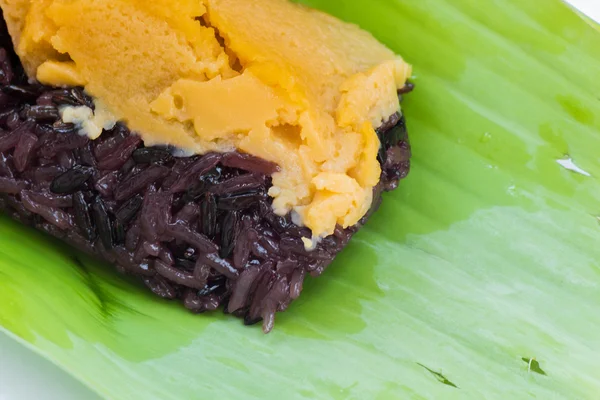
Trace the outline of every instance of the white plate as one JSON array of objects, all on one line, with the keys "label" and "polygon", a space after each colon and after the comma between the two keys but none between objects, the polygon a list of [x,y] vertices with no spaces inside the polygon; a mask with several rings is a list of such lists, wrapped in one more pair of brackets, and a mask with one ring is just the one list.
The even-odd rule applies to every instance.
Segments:
[{"label": "white plate", "polygon": [[0,332],[0,400],[27,400],[31,399],[42,400],[101,400],[98,396],[54,365],[31,351],[6,335]]},{"label": "white plate", "polygon": [[600,22],[600,1],[596,0],[565,0],[570,3],[581,11],[589,16],[596,21]]}]

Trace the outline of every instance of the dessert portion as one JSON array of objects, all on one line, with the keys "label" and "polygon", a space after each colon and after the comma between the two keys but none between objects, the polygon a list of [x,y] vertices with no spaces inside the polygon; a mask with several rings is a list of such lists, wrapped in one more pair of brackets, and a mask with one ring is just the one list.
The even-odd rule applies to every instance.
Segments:
[{"label": "dessert portion", "polygon": [[115,264],[122,272],[138,275],[152,291],[163,298],[180,299],[193,312],[209,311],[224,305],[225,311],[244,318],[246,323],[262,321],[265,332],[272,328],[275,312],[284,310],[300,293],[305,275],[319,276],[379,204],[383,190],[392,190],[408,172],[410,151],[398,95],[410,91],[410,66],[358,27],[284,0],[195,0],[142,2],[138,0],[0,0],[7,27],[2,28],[0,61],[0,208],[11,216]]}]

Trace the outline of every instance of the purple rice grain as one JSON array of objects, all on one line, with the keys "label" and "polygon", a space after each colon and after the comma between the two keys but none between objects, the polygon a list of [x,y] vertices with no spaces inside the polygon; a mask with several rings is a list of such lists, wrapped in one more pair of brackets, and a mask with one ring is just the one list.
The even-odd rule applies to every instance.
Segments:
[{"label": "purple rice grain", "polygon": [[116,219],[115,219],[112,226],[113,228],[113,240],[115,245],[119,246],[125,244],[126,236],[126,232],[125,227],[122,222]]},{"label": "purple rice grain", "polygon": [[137,194],[145,190],[146,187],[159,181],[167,176],[170,171],[166,166],[158,165],[152,165],[138,174],[133,176],[119,184],[114,192],[114,196],[117,201],[122,201],[128,199]]},{"label": "purple rice grain", "polygon": [[175,216],[175,223],[180,223],[190,225],[190,226],[197,222],[202,208],[195,203],[188,203],[179,210]]},{"label": "purple rice grain", "polygon": [[30,170],[24,171],[23,176],[32,181],[35,185],[47,186],[43,184],[45,183],[50,184],[57,176],[64,172],[63,168],[57,165],[48,165],[44,166],[41,166]]},{"label": "purple rice grain", "polygon": [[67,123],[60,121],[58,121],[52,125],[53,129],[56,133],[61,134],[73,134],[77,130],[76,126],[72,123]]},{"label": "purple rice grain", "polygon": [[250,294],[251,289],[256,279],[261,275],[263,268],[259,266],[249,268],[243,271],[239,278],[235,283],[235,287],[228,304],[228,308],[229,312],[233,312],[244,307],[247,303],[247,300]]},{"label": "purple rice grain", "polygon": [[94,225],[96,226],[98,235],[100,238],[105,250],[109,251],[114,247],[113,235],[113,228],[111,220],[103,200],[98,195],[93,201],[91,207],[91,211],[93,218]]},{"label": "purple rice grain", "polygon": [[[77,103],[77,105],[87,106],[93,110],[95,110],[95,106],[93,101],[91,97],[85,94],[85,92],[80,88],[75,88],[67,89],[69,93],[69,94]],[[58,102],[59,106],[62,103]]]},{"label": "purple rice grain", "polygon": [[133,252],[137,248],[139,243],[141,239],[141,229],[139,223],[135,223],[130,226],[126,233],[125,243],[125,247],[128,251]]},{"label": "purple rice grain", "polygon": [[409,93],[413,91],[415,87],[416,86],[412,83],[408,82],[403,87],[398,90],[398,94],[400,95]]},{"label": "purple rice grain", "polygon": [[137,195],[130,198],[127,202],[122,205],[116,213],[116,219],[120,221],[121,223],[126,224],[130,222],[136,216],[142,205],[143,199],[141,195]]},{"label": "purple rice grain", "polygon": [[90,167],[96,167],[97,165],[96,159],[94,158],[92,149],[92,145],[89,141],[87,144],[75,150],[77,155],[78,160],[82,165]]},{"label": "purple rice grain", "polygon": [[[9,116],[15,113],[15,111],[13,108],[9,108],[5,109],[6,105],[1,106],[2,110],[0,110],[0,125],[6,127],[7,120]],[[6,95],[0,92],[0,96],[5,97]]]},{"label": "purple rice grain", "polygon": [[30,186],[27,181],[17,180],[12,178],[0,177],[0,193],[13,194],[18,194],[22,191],[26,189]]},{"label": "purple rice grain", "polygon": [[172,203],[172,196],[170,193],[160,192],[156,192],[156,193],[146,197],[144,200],[140,217],[142,232],[145,238],[149,241],[154,242],[158,241],[166,232],[171,220],[171,212],[170,207]]},{"label": "purple rice grain", "polygon": [[88,241],[93,242],[96,237],[96,233],[90,216],[90,212],[88,203],[85,198],[84,194],[81,192],[76,192],[72,197],[73,210],[76,224],[80,232]]},{"label": "purple rice grain", "polygon": [[222,162],[223,165],[227,167],[240,169],[255,173],[262,174],[266,176],[270,176],[280,170],[279,166],[276,164],[259,158],[248,154],[236,153],[228,153],[224,155]]},{"label": "purple rice grain", "polygon": [[[45,92],[40,95],[36,100],[36,104],[42,106],[54,106],[55,104],[53,101],[53,96],[51,92]],[[62,103],[57,103],[60,104]]]},{"label": "purple rice grain", "polygon": [[220,305],[222,300],[217,297],[217,296],[210,294],[205,297],[203,301],[204,305],[204,310],[207,311],[215,311]]},{"label": "purple rice grain", "polygon": [[175,264],[175,259],[171,252],[168,250],[164,248],[162,248],[159,254],[158,258],[166,264],[171,266]]},{"label": "purple rice grain", "polygon": [[25,122],[19,122],[17,126],[10,132],[3,135],[0,139],[0,152],[5,152],[12,149],[16,147],[19,142],[21,135],[25,133],[30,133],[34,129],[35,123],[32,121],[27,121]]},{"label": "purple rice grain", "polygon": [[3,86],[9,85],[12,80],[13,80],[14,76],[12,65],[11,65],[8,53],[4,48],[0,48],[0,84]]},{"label": "purple rice grain", "polygon": [[272,287],[276,276],[272,269],[264,269],[260,277],[255,282],[255,286],[251,289],[252,297],[248,314],[246,316],[244,321],[246,325],[251,325],[261,320],[262,303]]},{"label": "purple rice grain", "polygon": [[293,273],[290,281],[290,297],[293,301],[299,297],[303,287],[303,283],[306,275],[306,271],[297,269]]},{"label": "purple rice grain", "polygon": [[113,194],[119,183],[119,177],[120,175],[118,171],[111,171],[107,173],[95,181],[94,186],[95,190],[99,192],[103,197],[109,198],[113,197]]},{"label": "purple rice grain", "polygon": [[187,203],[194,202],[200,199],[204,195],[206,194],[210,187],[210,184],[203,180],[196,183],[189,188],[182,197],[182,202]]},{"label": "purple rice grain", "polygon": [[143,241],[142,246],[144,249],[146,254],[155,258],[159,256],[161,248],[161,246],[157,243],[144,242]]},{"label": "purple rice grain", "polygon": [[90,167],[86,167],[81,165],[77,165],[66,172],[56,177],[52,182],[50,189],[54,194],[72,194],[79,190],[82,186],[85,183],[93,176],[94,170]]},{"label": "purple rice grain", "polygon": [[104,158],[99,158],[98,167],[101,170],[116,170],[121,168],[129,159],[134,151],[141,144],[141,140],[138,136],[132,135],[122,140],[118,145],[111,149],[109,154]]},{"label": "purple rice grain", "polygon": [[[194,277],[198,282],[204,284],[202,285],[206,285],[211,274],[211,270],[210,267],[205,264],[201,261],[197,261],[194,267],[193,272]],[[185,262],[184,264],[178,263],[180,265],[185,265]]]},{"label": "purple rice grain", "polygon": [[218,203],[218,209],[226,211],[245,210],[255,205],[262,196],[262,193],[258,191],[250,191],[242,193],[238,193],[225,196],[219,198]]},{"label": "purple rice grain", "polygon": [[71,169],[75,167],[76,160],[74,154],[70,151],[63,151],[58,154],[58,164],[66,170],[67,170]]},{"label": "purple rice grain", "polygon": [[205,253],[216,253],[218,250],[218,246],[215,244],[207,237],[198,232],[192,231],[192,229],[185,225],[180,223],[175,224],[168,225],[168,230],[169,234],[175,238],[184,242],[188,243],[195,248],[195,249]]},{"label": "purple rice grain", "polygon": [[157,148],[147,147],[137,149],[133,152],[132,157],[135,162],[139,164],[165,164],[170,162],[173,160],[173,156],[167,151],[163,149]]},{"label": "purple rice grain", "polygon": [[2,92],[16,98],[24,99],[29,100],[33,100],[37,98],[39,94],[39,88],[34,86],[26,85],[18,85],[10,84],[8,85],[2,86]]},{"label": "purple rice grain", "polygon": [[11,178],[14,178],[14,174],[13,169],[14,169],[14,165],[12,161],[12,156],[6,156],[2,153],[0,153],[0,176]]},{"label": "purple rice grain", "polygon": [[172,300],[176,298],[178,294],[174,287],[164,278],[160,276],[155,276],[153,277],[147,277],[143,278],[144,284],[154,293],[158,296],[163,298]]},{"label": "purple rice grain", "polygon": [[196,313],[203,311],[204,303],[197,291],[193,290],[187,290],[183,298],[183,305],[189,310]]},{"label": "purple rice grain", "polygon": [[59,118],[59,114],[58,110],[55,106],[49,105],[35,105],[28,108],[25,113],[24,117],[30,119],[34,120],[37,122],[45,122],[49,121],[53,122]]},{"label": "purple rice grain", "polygon": [[235,246],[236,237],[238,233],[239,215],[239,211],[229,211],[224,214],[221,225],[220,247],[219,252],[220,257],[226,259],[231,255],[233,250]]},{"label": "purple rice grain", "polygon": [[190,187],[194,180],[199,180],[197,179],[215,168],[223,157],[219,154],[214,153],[210,153],[202,157],[201,157],[187,168],[184,172],[178,172],[177,180],[174,183],[170,188],[171,193],[177,193],[186,191]]},{"label": "purple rice grain", "polygon": [[211,238],[214,237],[216,231],[217,215],[217,203],[215,195],[209,192],[205,194],[204,198],[200,205],[200,209],[201,223],[200,222],[201,232],[206,236]]},{"label": "purple rice grain", "polygon": [[289,285],[286,276],[280,276],[275,282],[270,290],[262,301],[259,307],[260,309],[260,315],[263,321],[263,326],[266,331],[271,331],[274,325],[275,314],[283,303],[289,298]]},{"label": "purple rice grain", "polygon": [[219,196],[236,194],[240,193],[257,192],[266,185],[263,178],[262,180],[259,176],[252,174],[245,174],[224,181],[212,188],[211,192]]},{"label": "purple rice grain", "polygon": [[71,151],[77,149],[86,145],[90,140],[86,137],[71,133],[72,134],[55,134],[54,139],[49,142],[46,146],[41,147],[39,151],[42,158],[51,159],[55,157],[60,153],[64,151]]},{"label": "purple rice grain", "polygon": [[198,258],[198,262],[208,266],[219,273],[230,279],[234,279],[238,277],[239,273],[237,269],[235,269],[231,263],[225,259],[220,258],[217,254],[213,253],[203,254]]},{"label": "purple rice grain", "polygon": [[29,197],[25,191],[21,191],[20,196],[24,207],[29,211],[40,216],[47,221],[63,231],[70,229],[73,227],[71,216],[64,211],[58,208],[45,206],[35,202]]},{"label": "purple rice grain", "polygon": [[73,197],[68,195],[66,196],[56,195],[47,191],[42,190],[40,191],[23,191],[23,193],[27,194],[32,200],[42,205],[59,208],[68,208],[73,207]]},{"label": "purple rice grain", "polygon": [[277,262],[276,267],[276,272],[280,275],[289,275],[293,273],[296,269],[297,261],[295,258],[289,257],[287,258]]},{"label": "purple rice grain", "polygon": [[[197,264],[198,263],[186,258],[177,258],[174,262],[169,264],[176,264],[178,268],[180,268],[184,270],[192,272],[195,270]],[[210,270],[207,271],[210,272]]]},{"label": "purple rice grain", "polygon": [[13,110],[7,118],[6,123],[7,128],[11,129],[12,130],[16,129],[21,123],[21,121],[17,111]]},{"label": "purple rice grain", "polygon": [[175,283],[186,287],[198,289],[202,289],[205,285],[201,282],[199,282],[195,279],[193,274],[182,271],[174,267],[168,265],[164,263],[160,260],[154,260],[154,268],[158,274],[171,281]]},{"label": "purple rice grain", "polygon": [[18,172],[24,172],[27,168],[31,159],[32,153],[34,149],[38,142],[38,137],[34,134],[28,131],[21,133],[13,154],[13,158],[15,167]]}]

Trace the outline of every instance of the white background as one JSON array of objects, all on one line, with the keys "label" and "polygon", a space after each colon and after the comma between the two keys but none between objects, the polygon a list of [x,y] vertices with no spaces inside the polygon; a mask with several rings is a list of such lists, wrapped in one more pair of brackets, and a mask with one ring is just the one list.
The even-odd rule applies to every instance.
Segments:
[{"label": "white background", "polygon": [[[0,334],[0,400],[99,400],[98,396],[94,394],[72,378],[50,363],[1,333]],[[567,0],[586,14],[600,22],[600,0]]]},{"label": "white background", "polygon": [[600,0],[565,0],[570,3],[600,23]]}]

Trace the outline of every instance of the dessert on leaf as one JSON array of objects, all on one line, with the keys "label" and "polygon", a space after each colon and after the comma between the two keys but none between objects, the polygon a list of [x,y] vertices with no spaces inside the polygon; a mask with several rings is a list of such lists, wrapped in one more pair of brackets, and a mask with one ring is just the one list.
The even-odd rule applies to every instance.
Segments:
[{"label": "dessert on leaf", "polygon": [[283,310],[300,295],[305,275],[319,276],[379,204],[382,191],[394,189],[409,170],[410,150],[398,95],[409,90],[410,65],[358,27],[286,0],[0,0],[4,21],[0,59],[0,208],[11,216],[114,264],[121,272],[139,276],[154,293],[167,299],[179,299],[194,313],[223,308],[251,324],[262,320],[265,331],[272,329],[275,312]]}]

